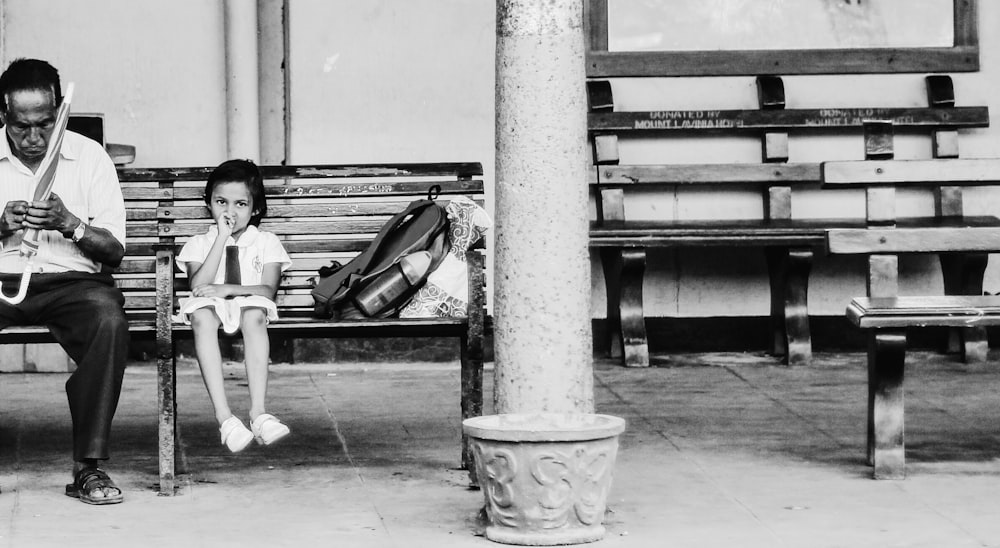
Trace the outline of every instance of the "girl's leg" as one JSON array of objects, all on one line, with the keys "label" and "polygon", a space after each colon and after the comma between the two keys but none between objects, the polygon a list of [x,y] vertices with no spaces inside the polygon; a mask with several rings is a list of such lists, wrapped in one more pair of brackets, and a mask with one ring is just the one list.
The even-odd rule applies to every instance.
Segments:
[{"label": "girl's leg", "polygon": [[249,416],[252,420],[266,412],[265,405],[268,378],[269,346],[269,340],[266,325],[266,316],[264,310],[257,308],[248,308],[243,311],[241,322],[241,330],[243,334],[245,365],[250,394],[251,404]]},{"label": "girl's leg", "polygon": [[225,393],[223,380],[221,351],[219,346],[218,331],[221,322],[213,310],[209,308],[203,308],[195,311],[191,315],[191,322],[193,330],[196,354],[201,371],[203,380],[214,408],[216,418],[220,425],[232,415]]}]

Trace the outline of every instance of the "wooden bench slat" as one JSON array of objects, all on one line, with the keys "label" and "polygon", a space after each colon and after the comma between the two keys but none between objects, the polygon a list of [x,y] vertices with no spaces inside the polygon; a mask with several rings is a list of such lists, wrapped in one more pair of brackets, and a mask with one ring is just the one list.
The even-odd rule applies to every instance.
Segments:
[{"label": "wooden bench slat", "polygon": [[134,224],[126,227],[127,238],[154,238],[158,236],[157,224],[144,224]]},{"label": "wooden bench slat", "polygon": [[[448,195],[478,193],[482,191],[483,184],[481,180],[433,180],[429,181],[347,181],[324,183],[265,184],[265,194],[269,200],[282,199],[296,199],[342,197],[407,196],[412,198],[425,197],[432,186],[440,186],[440,195]],[[195,186],[175,187],[170,191],[170,197],[160,199],[203,201],[204,186],[200,184]]]},{"label": "wooden bench slat", "polygon": [[[408,202],[379,202],[314,205],[310,204],[280,205],[268,205],[268,219],[272,220],[280,218],[332,217],[355,216],[390,216],[405,208]],[[158,209],[155,214],[162,219],[185,220],[206,218],[205,207],[201,206],[165,206]]]},{"label": "wooden bench slat", "polygon": [[126,278],[122,276],[117,276],[115,279],[115,285],[124,292],[125,291],[155,291],[156,287],[155,280],[152,276],[140,278]]},{"label": "wooden bench slat", "polygon": [[116,274],[130,274],[155,272],[155,259],[151,258],[126,258],[120,266],[115,271]]},{"label": "wooden bench slat", "polygon": [[153,202],[171,199],[171,190],[158,188],[154,186],[132,184],[128,182],[122,182],[121,187],[124,200],[128,204],[132,202]]},{"label": "wooden bench slat", "polygon": [[871,108],[867,107],[819,109],[731,110],[685,110],[665,111],[597,112],[588,114],[588,129],[592,132],[689,132],[749,132],[793,130],[837,130],[847,127],[861,128],[866,120],[890,120],[895,129],[962,128],[989,127],[988,107],[982,106],[945,108]]},{"label": "wooden bench slat", "polygon": [[590,230],[590,247],[623,247],[739,246],[749,244],[760,247],[775,246],[793,246],[822,247],[826,244],[827,232],[832,225],[864,227],[864,221],[814,219],[810,220],[745,220],[693,221],[685,220],[673,222],[665,221],[634,221],[594,223]]},{"label": "wooden bench slat", "polygon": [[818,183],[820,179],[820,163],[793,163],[765,164],[680,164],[658,165],[598,166],[592,167],[589,172],[589,183],[604,185],[662,184],[758,183],[766,184],[785,183]]},{"label": "wooden bench slat", "polygon": [[[304,234],[348,234],[377,233],[384,223],[386,219],[350,219],[338,221],[314,221],[290,222],[281,220],[271,221],[265,219],[260,226],[261,230],[269,231],[279,236],[284,236]],[[197,222],[195,223],[183,223],[167,225],[159,225],[159,236],[188,237],[204,233],[213,223],[205,222]]]},{"label": "wooden bench slat", "polygon": [[156,207],[141,208],[143,207],[127,207],[126,212],[126,222],[139,221],[147,221],[151,220],[155,222],[157,215]]},{"label": "wooden bench slat", "polygon": [[[907,228],[898,226],[894,228],[833,229],[828,232],[828,251],[832,254],[879,254],[957,252],[994,252],[1000,249],[1000,219],[992,218],[992,226],[977,226],[973,223],[956,222],[954,226],[948,226],[944,223],[920,228]],[[959,221],[970,221],[969,217],[957,219]]]},{"label": "wooden bench slat", "polygon": [[965,185],[1000,185],[1000,159],[976,159],[940,158],[923,160],[888,160],[840,161],[822,162],[821,167],[822,184],[827,185],[911,184],[924,185],[958,184]]},{"label": "wooden bench slat", "polygon": [[[483,172],[481,164],[457,162],[453,163],[421,163],[336,165],[294,166],[260,166],[265,178],[330,178],[408,176],[437,176],[452,175],[464,177],[482,176]],[[182,168],[127,168],[119,169],[119,179],[124,182],[195,181],[205,181],[214,167],[184,167]]]},{"label": "wooden bench slat", "polygon": [[[321,253],[332,254],[355,253],[364,250],[369,244],[374,235],[368,234],[361,234],[346,238],[328,239],[291,240],[285,239],[282,243],[286,251],[292,255],[299,253]],[[158,244],[152,242],[126,242],[126,261],[135,260],[129,256],[148,256],[152,254],[153,246]],[[130,271],[148,264],[140,259],[136,266]],[[179,243],[174,251],[179,251],[180,245]]]},{"label": "wooden bench slat", "polygon": [[[387,218],[404,209],[412,200],[404,201],[372,202],[351,202],[332,204],[297,203],[292,205],[268,205],[267,219],[272,222],[284,218],[301,218],[318,217],[329,218],[349,216],[380,216]],[[204,204],[198,205],[184,205],[164,206],[157,208],[154,212],[154,218],[159,218],[165,220],[180,220],[207,219],[206,208]]]},{"label": "wooden bench slat", "polygon": [[[156,279],[151,275],[146,277],[126,278],[121,276],[115,277],[115,285],[126,294],[126,299],[130,298],[131,292],[156,292]],[[283,274],[280,283],[280,288],[285,291],[295,289],[311,290],[318,279],[318,273],[314,270],[303,273]],[[175,279],[174,285],[176,294],[181,294],[188,291],[187,279],[179,275]]]},{"label": "wooden bench slat", "polygon": [[775,49],[735,50],[722,49],[710,50],[670,51],[668,56],[657,56],[658,52],[589,50],[586,55],[586,74],[588,78],[666,77],[682,76],[717,77],[721,74],[752,76],[759,75],[881,73],[946,71],[967,72],[980,70],[980,48],[976,45],[956,43],[953,47],[914,48],[910,47],[880,47],[868,49],[821,48],[796,50],[795,55],[806,55],[810,61],[793,67],[786,63],[776,62]]}]

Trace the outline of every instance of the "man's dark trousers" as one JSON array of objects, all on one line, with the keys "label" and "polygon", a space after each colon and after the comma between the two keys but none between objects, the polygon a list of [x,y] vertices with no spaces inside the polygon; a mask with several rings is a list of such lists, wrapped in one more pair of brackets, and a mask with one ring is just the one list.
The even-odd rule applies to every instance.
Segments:
[{"label": "man's dark trousers", "polygon": [[[32,273],[26,298],[16,306],[0,300],[0,328],[16,325],[43,325],[48,327],[56,340],[78,366],[65,384],[73,423],[73,455],[75,461],[109,458],[109,442],[111,425],[120,395],[129,343],[128,325],[123,309],[124,297],[114,285],[111,275],[74,272],[61,273]],[[12,294],[17,286],[20,275],[0,274],[6,294]]]}]

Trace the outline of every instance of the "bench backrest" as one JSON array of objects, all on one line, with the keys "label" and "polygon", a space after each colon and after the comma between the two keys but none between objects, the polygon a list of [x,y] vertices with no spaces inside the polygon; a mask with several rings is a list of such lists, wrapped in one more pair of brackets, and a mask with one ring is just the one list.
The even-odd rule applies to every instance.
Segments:
[{"label": "bench backrest", "polygon": [[[854,132],[861,136],[871,120],[881,120],[897,132],[904,131],[931,134],[934,139],[935,158],[957,157],[958,129],[989,126],[989,110],[984,106],[956,107],[951,79],[945,75],[932,75],[925,78],[928,107],[890,108],[867,107],[816,109],[785,109],[784,85],[778,76],[764,76],[756,78],[759,109],[727,110],[696,110],[623,112],[615,111],[610,81],[598,80],[587,82],[590,107],[588,127],[593,147],[593,163],[589,183],[595,193],[598,209],[598,220],[624,220],[623,191],[630,188],[657,186],[739,184],[761,189],[766,219],[791,219],[791,187],[804,184],[816,186],[822,181],[818,163],[788,163],[788,132],[807,134]],[[762,159],[760,164],[736,163],[643,165],[619,166],[619,140],[665,135],[741,135],[760,138]],[[875,140],[866,134],[866,152]],[[953,211],[955,206],[947,205],[945,211]],[[954,200],[946,199],[944,203],[953,204]]]},{"label": "bench backrest", "polygon": [[122,264],[112,272],[117,285],[126,297],[125,307],[134,331],[155,331],[156,298],[156,252],[153,246],[157,241],[157,208],[163,192],[145,182],[132,180],[129,176],[130,170],[119,170],[119,176],[126,208],[126,252]]},{"label": "bench backrest", "polygon": [[[259,227],[278,235],[294,264],[283,276],[277,298],[280,316],[287,318],[311,316],[313,302],[310,292],[317,279],[319,268],[337,260],[343,264],[365,248],[387,219],[414,200],[427,197],[431,187],[440,186],[439,200],[446,201],[457,196],[466,196],[482,205],[484,196],[481,165],[477,163],[446,163],[436,164],[262,166],[268,203],[268,214]],[[191,237],[205,232],[213,224],[203,198],[205,182],[212,167],[175,169],[123,169],[119,171],[123,186],[133,198],[146,198],[141,207],[130,200],[129,251],[134,254],[117,276],[120,284],[141,285],[144,291],[129,297],[130,306],[145,312],[155,311],[155,266],[149,257],[156,246],[170,246],[177,250]],[[185,273],[175,268],[174,295],[179,298],[189,295]],[[125,282],[126,272],[132,272],[139,281]]]}]

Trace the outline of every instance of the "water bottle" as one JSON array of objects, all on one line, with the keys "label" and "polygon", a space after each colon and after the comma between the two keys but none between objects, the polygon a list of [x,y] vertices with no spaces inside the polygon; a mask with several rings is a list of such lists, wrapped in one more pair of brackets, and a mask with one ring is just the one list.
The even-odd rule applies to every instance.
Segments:
[{"label": "water bottle", "polygon": [[413,289],[427,276],[432,259],[431,254],[425,251],[408,254],[376,276],[359,291],[354,298],[355,305],[366,317],[373,317],[377,315],[400,305],[414,293]]}]

